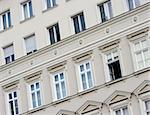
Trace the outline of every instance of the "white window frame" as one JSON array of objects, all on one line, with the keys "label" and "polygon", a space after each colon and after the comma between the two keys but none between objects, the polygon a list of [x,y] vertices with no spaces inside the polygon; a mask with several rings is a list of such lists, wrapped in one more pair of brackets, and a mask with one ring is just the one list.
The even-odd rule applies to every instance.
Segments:
[{"label": "white window frame", "polygon": [[[30,100],[29,98],[30,102],[30,109],[34,109],[42,106],[43,105],[43,101],[41,87],[41,82],[39,81],[33,81],[35,82],[30,82],[32,83],[28,84],[28,87],[29,91],[28,89],[29,93],[29,96]],[[36,99],[36,107],[33,107],[32,98],[32,93],[36,93],[35,97]],[[39,83],[39,89],[37,89],[33,91],[31,91],[31,85],[33,85],[34,83],[34,88],[36,83]],[[40,92],[41,105],[38,105],[38,102],[37,93],[39,90]]]},{"label": "white window frame", "polygon": [[73,28],[73,33],[75,33],[75,31],[74,20],[72,20],[76,17],[77,17],[79,26],[79,30],[80,32],[79,33],[83,31],[84,31],[84,29],[82,27],[81,21],[80,14],[83,14],[84,22],[85,26],[85,30],[86,30],[86,24],[85,13],[82,11],[72,16],[71,17],[71,21]]},{"label": "white window frame", "polygon": [[17,97],[13,99],[10,100],[13,100],[13,107],[16,112],[14,105],[14,100],[17,100],[18,104],[18,114],[14,113],[14,115],[19,115],[20,111],[20,107],[21,109],[19,102],[19,93],[17,89],[12,89],[10,90],[5,93],[5,99],[7,103],[6,104],[6,108],[7,112],[6,110],[7,115],[11,115],[11,112],[9,103],[10,99],[9,98],[9,94],[15,92],[17,93]]},{"label": "white window frame", "polygon": [[[32,34],[32,35],[25,37],[24,40],[26,52],[26,54],[35,52],[36,51],[37,51],[36,39],[35,34]],[[33,42],[32,45],[33,45],[32,48],[30,47],[32,49],[29,49],[31,50],[27,49],[27,45],[28,45],[26,41],[27,39],[31,39],[33,40],[29,40]],[[30,45],[31,45],[31,44],[30,43]],[[28,50],[30,51],[27,51]]]},{"label": "white window frame", "polygon": [[125,101],[118,102],[111,105],[110,106],[110,114],[112,115],[116,115],[115,111],[116,113],[116,110],[119,110],[121,108],[127,107],[129,115],[134,115],[132,111],[131,102],[127,101],[129,100],[123,100]]},{"label": "white window frame", "polygon": [[[148,93],[143,94],[138,97],[139,103],[140,105],[141,115],[147,115],[147,113],[145,105],[145,101],[146,101],[150,100],[150,92]],[[149,109],[149,111],[150,111],[150,110]]]},{"label": "white window frame", "polygon": [[[135,52],[135,48],[134,44],[137,42],[144,40],[146,40],[148,45],[147,49],[149,53],[150,51],[150,46],[149,48],[150,42],[148,39],[148,37],[145,37],[148,35],[144,36],[140,36],[138,37],[137,35],[138,38],[130,42],[131,50],[133,62],[134,63],[134,67],[135,71],[137,71],[145,68],[150,66],[150,65],[147,65],[146,67],[145,62],[144,62],[144,66],[142,68],[138,68],[137,60]],[[144,53],[142,53],[142,61],[144,61],[146,60],[143,60],[144,59],[143,54]],[[142,52],[144,51],[142,50],[139,51]],[[147,48],[143,49],[146,50],[146,49]]]},{"label": "white window frame", "polygon": [[43,0],[43,2],[44,10],[48,10],[47,9],[55,7],[57,5],[57,0],[55,0],[55,4],[56,3],[54,6],[53,4],[53,0],[50,0],[51,6],[47,7],[48,5],[47,0]]},{"label": "white window frame", "polygon": [[[79,92],[85,91],[94,87],[95,85],[94,80],[94,76],[93,65],[91,64],[93,64],[91,60],[86,60],[82,61],[76,64],[76,70],[78,74],[77,73],[78,77],[79,88]],[[88,70],[84,71],[87,72],[85,73],[86,81],[87,88],[85,90],[83,87],[81,76],[80,69],[80,65],[84,65],[84,67],[86,63],[89,63],[90,65],[90,69],[92,82],[92,86],[90,88],[89,85],[87,77],[87,73],[89,70],[87,71]]]},{"label": "white window frame", "polygon": [[120,110],[121,114],[121,115],[125,115],[123,113],[123,109],[126,108],[127,108],[128,114],[129,112],[129,110],[127,106],[122,106],[124,107],[117,108],[116,110],[112,110],[114,111],[114,115],[116,115],[116,111]]},{"label": "white window frame", "polygon": [[[12,25],[11,13],[10,10],[8,10],[6,11],[2,13],[1,12],[0,19],[0,31],[10,28]],[[3,16],[4,14],[6,17],[6,28],[4,29]],[[10,27],[9,24],[8,17],[8,13],[10,13]]]},{"label": "white window frame", "polygon": [[[111,49],[109,49],[103,53],[104,66],[105,70],[105,74],[106,82],[114,81],[112,80],[111,79],[109,72],[108,64],[107,57],[107,56],[110,52],[112,56],[112,52],[117,50],[118,55],[118,59],[116,60],[114,60],[111,62],[115,61],[114,62],[118,60],[119,60],[121,72],[122,75],[122,66],[120,65],[122,65],[121,61],[121,57],[119,48],[118,47],[114,47]],[[113,57],[113,59],[114,59],[114,58]]]},{"label": "white window frame", "polygon": [[[111,0],[106,0],[105,2],[101,3],[98,5],[99,12],[101,19],[101,23],[102,21],[101,13],[100,6],[101,5],[103,5],[105,14],[106,17],[104,18],[108,17],[107,18],[104,22],[112,18],[113,16],[113,10],[111,6],[110,9],[108,4],[110,1],[112,7],[112,5]],[[111,10],[111,11],[110,12],[110,10]]]},{"label": "white window frame", "polygon": [[[15,61],[15,57],[14,46],[15,45],[11,44],[7,46],[6,45],[3,49],[4,53],[4,59],[6,59],[8,57],[9,57],[10,61],[9,63],[10,63],[14,61]],[[7,56],[5,56],[9,54],[5,54],[5,49],[10,48],[8,47],[12,47],[12,51],[11,55]],[[14,60],[13,61],[12,58],[12,54],[14,56]],[[8,64],[8,63],[6,63],[6,60],[5,61],[5,65],[6,64]]]},{"label": "white window frame", "polygon": [[[54,71],[56,72],[52,73],[52,80],[53,88],[53,92],[54,94],[53,93],[54,101],[60,100],[68,96],[68,92],[67,83],[67,75],[65,71],[64,70],[60,70],[58,71]],[[60,80],[56,83],[58,83],[60,87],[59,86],[60,90],[60,94],[61,96],[59,100],[57,97],[56,84],[55,80],[55,76],[58,75],[59,78],[61,73],[63,73],[64,77],[63,75],[64,79],[62,80]],[[64,81],[66,93],[66,96],[63,97],[62,94],[62,89],[60,84],[63,80]]]},{"label": "white window frame", "polygon": [[[32,8],[32,16],[30,13],[29,2],[31,1],[31,6],[32,4],[32,0],[26,0],[28,1],[26,1],[22,3],[21,4],[22,18],[22,20],[25,20],[31,18],[33,15],[33,5]],[[27,17],[25,17],[25,12],[24,7],[25,3],[27,6]]]}]

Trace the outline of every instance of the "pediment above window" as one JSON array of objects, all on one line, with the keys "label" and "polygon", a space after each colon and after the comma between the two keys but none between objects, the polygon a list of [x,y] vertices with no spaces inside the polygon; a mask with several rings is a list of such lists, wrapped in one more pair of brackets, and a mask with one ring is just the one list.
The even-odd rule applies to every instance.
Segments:
[{"label": "pediment above window", "polygon": [[94,101],[89,100],[83,104],[77,111],[77,112],[79,115],[90,112],[97,110],[98,110],[100,107],[101,109],[102,103]]},{"label": "pediment above window", "polygon": [[108,105],[109,105],[119,102],[126,100],[128,100],[130,98],[131,94],[130,92],[120,91],[115,91],[114,93],[107,98],[104,102],[105,103]]},{"label": "pediment above window", "polygon": [[75,112],[66,110],[61,110],[55,115],[75,115]]},{"label": "pediment above window", "polygon": [[41,77],[42,71],[40,71],[42,70],[38,71],[29,75],[25,76],[24,78],[26,82],[30,82],[34,80],[39,79]]},{"label": "pediment above window", "polygon": [[143,82],[135,89],[134,94],[138,96],[139,95],[149,92],[150,92],[150,81],[148,80],[146,80]]}]

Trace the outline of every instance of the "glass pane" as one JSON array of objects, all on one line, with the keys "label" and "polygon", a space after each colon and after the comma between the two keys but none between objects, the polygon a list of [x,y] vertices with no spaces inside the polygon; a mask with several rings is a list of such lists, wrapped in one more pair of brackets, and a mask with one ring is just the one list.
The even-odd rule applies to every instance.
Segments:
[{"label": "glass pane", "polygon": [[12,26],[11,25],[11,19],[10,12],[8,12],[8,27]]},{"label": "glass pane", "polygon": [[141,53],[137,53],[136,55],[137,59],[138,68],[142,68],[144,66],[143,57],[142,59],[142,54]]},{"label": "glass pane", "polygon": [[57,82],[59,80],[58,75],[55,75],[55,81]]},{"label": "glass pane", "polygon": [[142,48],[147,48],[148,45],[146,40],[142,40],[144,41],[141,41]]},{"label": "glass pane", "polygon": [[56,42],[60,41],[60,34],[58,22],[55,26],[56,34]]},{"label": "glass pane", "polygon": [[81,74],[82,83],[83,89],[87,89],[86,78],[85,79],[85,74]]},{"label": "glass pane", "polygon": [[105,22],[107,20],[106,17],[105,10],[104,9],[104,5],[103,4],[99,6],[100,10],[100,13],[102,22]]},{"label": "glass pane", "polygon": [[61,80],[64,79],[64,74],[62,73],[61,72],[60,77]]},{"label": "glass pane", "polygon": [[32,103],[34,109],[36,106],[36,100],[35,93],[32,93]]},{"label": "glass pane", "polygon": [[38,105],[39,107],[41,104],[41,98],[40,91],[37,91],[37,93]]},{"label": "glass pane", "polygon": [[39,87],[39,83],[36,83],[36,89],[39,89],[40,85]]},{"label": "glass pane", "polygon": [[14,98],[17,97],[17,92],[14,92]]},{"label": "glass pane", "polygon": [[29,1],[29,7],[30,17],[33,16],[32,5],[31,1]]},{"label": "glass pane", "polygon": [[9,93],[9,99],[12,99],[12,93]]},{"label": "glass pane", "polygon": [[75,33],[79,33],[80,32],[79,25],[78,16],[77,16],[73,18],[74,25]]},{"label": "glass pane", "polygon": [[128,112],[128,110],[126,106],[124,109],[123,107],[123,115],[129,115]]},{"label": "glass pane", "polygon": [[60,91],[60,87],[59,84],[56,84],[56,89],[57,99],[60,99],[61,97]]},{"label": "glass pane", "polygon": [[150,108],[150,100],[146,101],[145,102],[146,110],[149,110]]},{"label": "glass pane", "polygon": [[107,54],[107,61],[110,62],[112,61],[112,58],[111,53],[109,54]]},{"label": "glass pane", "polygon": [[90,63],[88,63],[90,62],[86,63],[86,68],[87,70],[90,69]]},{"label": "glass pane", "polygon": [[130,10],[134,9],[133,2],[133,0],[128,0],[129,10]]},{"label": "glass pane", "polygon": [[150,115],[150,112],[147,112],[147,115]]},{"label": "glass pane", "polygon": [[81,31],[85,30],[86,26],[85,28],[85,22],[84,17],[82,12],[80,15],[81,25],[82,29],[81,27]]},{"label": "glass pane", "polygon": [[18,106],[18,102],[19,101],[15,100],[15,110],[17,115],[19,113]]},{"label": "glass pane", "polygon": [[84,71],[84,65],[80,65],[80,70],[81,72]]},{"label": "glass pane", "polygon": [[118,57],[118,51],[114,51],[113,53],[114,59],[117,59]]},{"label": "glass pane", "polygon": [[2,14],[3,24],[3,29],[6,29],[7,28],[6,15],[5,13],[3,16]]},{"label": "glass pane", "polygon": [[145,60],[145,64],[146,66],[150,65],[150,52],[147,50],[143,51],[143,52]]},{"label": "glass pane", "polygon": [[35,90],[34,89],[34,85],[35,84],[31,85],[31,91]]},{"label": "glass pane", "polygon": [[115,111],[116,115],[121,115],[121,111],[120,110],[116,110],[118,111]]},{"label": "glass pane", "polygon": [[139,42],[138,42],[134,44],[135,48],[135,51],[141,50],[141,47]]},{"label": "glass pane", "polygon": [[54,32],[53,28],[55,27],[51,27],[49,30],[50,40],[51,44],[54,44],[55,42]]},{"label": "glass pane", "polygon": [[93,86],[92,79],[91,71],[88,71],[87,74],[88,80],[89,88]]},{"label": "glass pane", "polygon": [[65,81],[61,82],[62,94],[63,97],[67,96],[66,95],[66,93],[65,82],[63,82]]},{"label": "glass pane", "polygon": [[24,17],[25,19],[28,18],[28,13],[27,8],[27,4],[25,4],[23,5],[24,13]]},{"label": "glass pane", "polygon": [[13,101],[10,101],[9,103],[11,115],[12,115],[16,114],[14,112],[13,104]]}]

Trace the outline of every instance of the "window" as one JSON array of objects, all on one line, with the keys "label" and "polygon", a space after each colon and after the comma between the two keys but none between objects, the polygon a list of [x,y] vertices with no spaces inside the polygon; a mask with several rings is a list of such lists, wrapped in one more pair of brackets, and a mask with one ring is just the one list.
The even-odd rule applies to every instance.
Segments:
[{"label": "window", "polygon": [[45,5],[45,9],[51,8],[55,6],[56,6],[56,0],[44,0]]},{"label": "window", "polygon": [[50,43],[53,44],[60,41],[60,36],[59,27],[58,23],[54,25],[49,28],[48,29],[49,33]]},{"label": "window", "polygon": [[134,43],[134,52],[136,63],[136,67],[137,71],[139,69],[141,69],[150,65],[150,52],[148,42],[146,39],[142,39],[134,41],[133,45]]},{"label": "window", "polygon": [[93,76],[91,64],[90,62],[86,62],[79,65],[79,72],[81,85],[81,89],[84,90],[88,89],[92,87],[93,87]]},{"label": "window", "polygon": [[150,115],[150,100],[146,100],[148,101],[145,101],[145,111],[146,115]]},{"label": "window", "polygon": [[60,99],[61,99],[67,96],[67,92],[65,78],[64,72],[60,72],[60,73],[54,75],[54,83],[55,91],[55,95],[57,100]]},{"label": "window", "polygon": [[25,37],[25,42],[27,55],[32,53],[36,51],[37,51],[36,46],[35,35],[32,35],[30,36],[26,38]]},{"label": "window", "polygon": [[107,63],[110,79],[110,80],[114,80],[118,79],[122,77],[120,63],[117,49],[113,49],[111,52],[107,53],[106,58],[107,56]]},{"label": "window", "polygon": [[15,60],[14,51],[13,45],[9,45],[11,46],[8,46],[2,49],[4,50],[5,62],[7,64]]},{"label": "window", "polygon": [[86,29],[85,24],[85,22],[83,12],[81,13],[76,15],[72,17],[74,26],[74,29],[76,34]]},{"label": "window", "polygon": [[98,5],[100,10],[101,20],[103,22],[104,22],[108,20],[112,17],[112,8],[111,1],[109,0],[105,2],[99,5]]},{"label": "window", "polygon": [[9,10],[5,12],[0,15],[0,30],[4,30],[11,27],[12,23],[11,22],[11,15]]},{"label": "window", "polygon": [[115,113],[115,115],[129,115],[128,109],[126,105],[125,107],[120,108],[114,111]]},{"label": "window", "polygon": [[11,115],[19,115],[19,110],[18,103],[18,99],[17,92],[15,91],[8,93],[8,98],[9,108]]},{"label": "window", "polygon": [[140,5],[139,0],[127,0],[128,6],[130,11],[131,10],[135,8]]},{"label": "window", "polygon": [[30,94],[31,92],[30,96],[31,94],[30,98],[31,96],[32,108],[34,108],[38,107],[42,105],[41,97],[40,84],[39,82],[36,82],[30,85]]},{"label": "window", "polygon": [[22,16],[23,20],[27,19],[33,16],[32,5],[32,4],[31,0],[30,0],[28,1],[27,1],[21,4],[22,6]]}]

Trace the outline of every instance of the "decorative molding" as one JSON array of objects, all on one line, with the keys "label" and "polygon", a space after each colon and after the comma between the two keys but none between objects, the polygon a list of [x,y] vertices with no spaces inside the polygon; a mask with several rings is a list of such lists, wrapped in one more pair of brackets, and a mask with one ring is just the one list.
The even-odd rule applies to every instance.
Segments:
[{"label": "decorative molding", "polygon": [[150,80],[146,80],[140,84],[134,91],[133,93],[137,96],[142,95],[142,94],[150,92]]},{"label": "decorative molding", "polygon": [[105,103],[108,105],[110,105],[120,102],[120,101],[129,100],[131,96],[131,93],[130,92],[120,91],[117,90],[109,96],[104,102]]},{"label": "decorative molding", "polygon": [[17,88],[19,83],[19,80],[15,80],[17,81],[14,81],[2,86],[2,88],[6,91],[7,91]]},{"label": "decorative molding", "polygon": [[127,34],[127,38],[131,41],[135,40],[139,38],[144,37],[148,35],[148,31],[150,30],[150,27],[147,27],[143,29],[135,32],[128,35]]},{"label": "decorative molding", "polygon": [[65,69],[65,66],[67,62],[65,61],[62,62],[57,64],[56,64],[52,66],[48,67],[48,71],[51,73],[57,72],[57,71]]},{"label": "decorative molding", "polygon": [[93,100],[89,100],[85,102],[77,111],[78,114],[81,115],[85,113],[86,113],[100,109],[102,107],[102,103],[101,102],[91,101]]},{"label": "decorative molding", "polygon": [[75,115],[75,112],[66,110],[61,110],[55,115]]},{"label": "decorative molding", "polygon": [[41,71],[39,71],[35,73],[33,73],[25,77],[24,78],[26,82],[31,82],[32,81],[40,78],[42,73],[42,69]]},{"label": "decorative molding", "polygon": [[81,62],[82,61],[87,60],[91,58],[91,55],[93,51],[92,50],[81,54],[74,57],[73,56],[73,61],[77,63]]},{"label": "decorative molding", "polygon": [[116,39],[118,40],[112,41],[99,47],[99,49],[103,52],[105,52],[112,49],[119,47],[120,39]]}]

